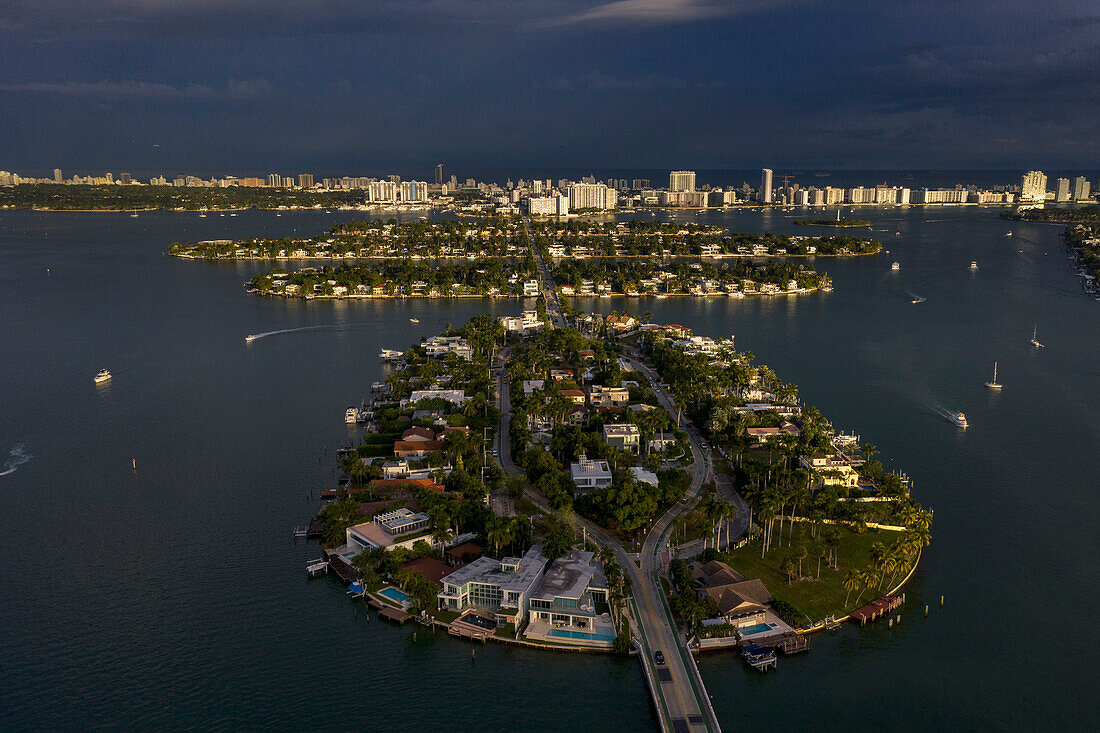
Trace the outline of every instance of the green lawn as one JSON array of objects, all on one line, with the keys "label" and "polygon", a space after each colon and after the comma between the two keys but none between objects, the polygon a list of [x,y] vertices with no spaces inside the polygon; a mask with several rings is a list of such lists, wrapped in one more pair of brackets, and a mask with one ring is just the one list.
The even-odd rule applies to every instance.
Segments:
[{"label": "green lawn", "polygon": [[752,543],[730,553],[723,553],[722,558],[733,568],[747,577],[760,579],[775,598],[791,604],[816,623],[828,615],[839,617],[877,597],[888,588],[874,588],[865,590],[859,599],[859,589],[851,594],[847,607],[843,604],[848,593],[843,584],[846,573],[851,569],[866,570],[871,566],[870,550],[873,543],[881,542],[888,547],[899,538],[898,533],[879,530],[868,530],[861,535],[845,528],[841,528],[841,545],[837,548],[838,570],[830,569],[822,560],[820,582],[816,578],[818,561],[811,553],[802,562],[802,579],[788,584],[787,575],[780,570],[783,560],[794,553],[800,545],[805,545],[810,552],[816,540],[810,536],[810,525],[797,524],[789,548],[787,544],[787,526],[785,523],[782,547],[774,546],[762,559],[760,543]]}]

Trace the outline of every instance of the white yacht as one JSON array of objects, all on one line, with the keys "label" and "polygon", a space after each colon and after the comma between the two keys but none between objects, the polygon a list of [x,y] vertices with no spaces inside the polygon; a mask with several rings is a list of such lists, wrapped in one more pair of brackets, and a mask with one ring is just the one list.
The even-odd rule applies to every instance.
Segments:
[{"label": "white yacht", "polygon": [[961,412],[950,413],[948,419],[957,426],[965,429],[968,427],[968,423],[965,414]]},{"label": "white yacht", "polygon": [[258,335],[254,334],[248,334],[250,335],[246,335],[245,339],[246,343],[250,343],[257,338],[258,338]]},{"label": "white yacht", "polygon": [[359,417],[359,410],[354,407],[350,407],[346,409],[345,418],[345,422],[349,424],[353,424],[357,422]]},{"label": "white yacht", "polygon": [[412,323],[416,323],[418,324],[420,322],[418,318],[411,318],[408,320]]},{"label": "white yacht", "polygon": [[1033,329],[1033,335],[1030,341],[1031,345],[1036,348],[1043,348],[1045,344],[1043,344],[1037,340],[1037,324]]},{"label": "white yacht", "polygon": [[1013,236],[1013,233],[1010,229],[1005,235],[1006,237],[1010,237]]},{"label": "white yacht", "polygon": [[384,360],[395,360],[399,359],[403,356],[403,352],[398,350],[388,349],[382,349],[380,353],[379,357]]},{"label": "white yacht", "polygon": [[111,380],[112,376],[110,372],[105,369],[101,369],[94,378],[94,382],[98,384],[104,383]]},{"label": "white yacht", "polygon": [[976,260],[972,261],[971,260],[970,266],[969,266],[971,270],[977,270],[978,268],[978,264]]},{"label": "white yacht", "polygon": [[1000,391],[1002,388],[1004,386],[997,382],[997,362],[995,362],[994,367],[993,379],[984,383],[986,387],[990,389],[996,391]]},{"label": "white yacht", "polygon": [[900,270],[900,266],[899,262],[895,261],[891,264],[891,269],[892,271],[896,271]]}]

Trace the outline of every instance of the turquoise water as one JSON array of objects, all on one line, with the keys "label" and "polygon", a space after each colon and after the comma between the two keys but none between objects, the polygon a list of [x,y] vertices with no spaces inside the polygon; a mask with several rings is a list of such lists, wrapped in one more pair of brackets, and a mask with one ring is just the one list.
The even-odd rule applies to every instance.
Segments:
[{"label": "turquoise water", "polygon": [[[247,297],[240,286],[265,264],[182,262],[162,255],[171,242],[246,236],[311,235],[364,213],[260,212],[202,219],[193,214],[60,214],[2,211],[0,215],[0,332],[4,346],[0,387],[0,465],[18,447],[13,471],[0,477],[0,702],[0,725],[6,730],[346,727],[347,721],[384,713],[391,731],[458,730],[507,726],[543,731],[599,725],[608,731],[653,730],[653,718],[637,660],[553,653],[493,644],[479,647],[422,629],[378,623],[332,579],[306,580],[304,565],[319,555],[316,543],[292,540],[291,532],[317,510],[317,489],[333,483],[334,450],[360,434],[342,416],[387,370],[376,356],[484,312],[518,314],[521,303],[504,301],[308,302]],[[918,498],[934,510],[933,541],[909,587],[901,625],[871,624],[813,636],[809,655],[779,659],[779,674],[763,677],[729,654],[704,654],[698,663],[724,729],[807,727],[825,730],[1087,729],[1095,711],[1093,661],[1100,511],[1095,456],[1100,440],[1100,305],[1085,299],[1055,236],[1060,227],[1002,222],[989,209],[859,211],[887,241],[891,254],[851,261],[818,260],[837,283],[834,293],[764,299],[601,299],[577,305],[605,312],[628,309],[714,336],[736,335],[736,344],[799,385],[801,398],[880,449],[888,467],[908,472]],[[1059,664],[1039,666],[1010,630],[1030,627],[1053,609],[1076,642],[1059,647]],[[797,211],[693,215],[744,231],[795,232]],[[387,660],[386,678],[365,684],[357,674],[327,675],[325,696],[310,695],[318,675],[362,656]],[[937,405],[965,411],[972,427],[962,432],[937,414]],[[997,359],[1002,393],[983,388]],[[470,695],[471,687],[514,690],[514,696]],[[112,370],[112,383],[98,389],[91,380],[102,367]],[[319,326],[244,343],[244,335]],[[225,561],[246,542],[249,562]],[[1045,350],[1028,345],[1035,323]],[[912,306],[910,291],[928,299]]]},{"label": "turquoise water", "polygon": [[378,594],[390,599],[402,605],[408,602],[409,597],[404,592],[397,588],[393,587],[389,587],[379,591]]},{"label": "turquoise water", "polygon": [[761,623],[750,626],[739,628],[740,633],[744,636],[750,635],[763,632],[770,631],[773,627],[766,623]]},{"label": "turquoise water", "polygon": [[561,629],[551,629],[548,633],[549,636],[578,639],[582,639],[604,641],[613,641],[616,635],[610,634],[603,634]]}]

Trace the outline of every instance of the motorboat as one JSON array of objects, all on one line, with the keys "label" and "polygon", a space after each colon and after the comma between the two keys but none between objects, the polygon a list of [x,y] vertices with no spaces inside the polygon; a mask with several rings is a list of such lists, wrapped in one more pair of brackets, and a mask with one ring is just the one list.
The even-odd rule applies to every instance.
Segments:
[{"label": "motorboat", "polygon": [[359,416],[359,410],[354,407],[350,407],[346,409],[345,418],[345,422],[349,424],[354,424],[358,422]]},{"label": "motorboat", "polygon": [[379,357],[384,360],[395,360],[399,359],[403,356],[403,352],[398,350],[388,349],[382,349],[380,353]]},{"label": "motorboat", "polygon": [[95,384],[99,384],[104,383],[111,380],[112,376],[110,372],[105,369],[101,369],[97,374],[94,379]]},{"label": "motorboat", "polygon": [[891,269],[892,271],[896,271],[900,270],[900,263],[896,261],[894,261],[891,265]]},{"label": "motorboat", "polygon": [[259,336],[255,334],[248,334],[250,335],[246,335],[245,339],[246,343],[250,343],[255,340]]},{"label": "motorboat", "polygon": [[1037,340],[1037,324],[1033,329],[1033,335],[1030,341],[1031,345],[1036,348],[1044,348],[1044,344],[1043,344]]},{"label": "motorboat", "polygon": [[411,318],[408,320],[412,323],[416,323],[418,324],[420,322],[418,318]]},{"label": "motorboat", "polygon": [[917,295],[912,298],[911,303],[914,304],[924,303],[927,299],[926,297]]},{"label": "motorboat", "polygon": [[968,427],[968,423],[965,414],[961,412],[950,413],[948,419],[957,426],[965,429]]},{"label": "motorboat", "polygon": [[969,268],[972,270],[977,270],[978,268],[978,264],[976,260],[970,262]]},{"label": "motorboat", "polygon": [[1005,236],[1008,237],[1009,237],[1013,236],[1013,232],[1011,230],[1007,232],[1006,232]]},{"label": "motorboat", "polygon": [[995,362],[994,367],[994,371],[992,379],[993,380],[987,381],[984,383],[986,387],[990,389],[996,391],[1000,391],[1002,388],[1004,386],[997,382],[997,362]]}]

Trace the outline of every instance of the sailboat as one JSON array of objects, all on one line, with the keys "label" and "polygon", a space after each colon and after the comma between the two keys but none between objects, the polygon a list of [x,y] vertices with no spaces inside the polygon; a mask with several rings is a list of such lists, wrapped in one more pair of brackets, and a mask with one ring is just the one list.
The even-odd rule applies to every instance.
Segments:
[{"label": "sailboat", "polygon": [[986,387],[992,390],[997,391],[1001,390],[1003,385],[997,382],[997,362],[995,362],[994,367],[994,371],[992,379],[993,380],[987,381],[984,383]]},{"label": "sailboat", "polygon": [[1030,342],[1033,347],[1039,348],[1043,348],[1045,344],[1043,344],[1037,340],[1037,324],[1033,330],[1033,334],[1032,338]]}]

